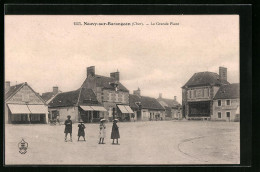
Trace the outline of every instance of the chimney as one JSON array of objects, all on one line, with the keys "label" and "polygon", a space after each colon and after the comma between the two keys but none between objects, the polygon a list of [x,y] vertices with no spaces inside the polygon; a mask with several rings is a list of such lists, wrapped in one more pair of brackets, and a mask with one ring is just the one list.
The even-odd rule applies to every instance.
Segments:
[{"label": "chimney", "polygon": [[136,95],[141,96],[141,91],[139,87],[138,88],[138,89],[133,91],[133,94]]},{"label": "chimney", "polygon": [[174,96],[174,101],[177,101],[177,96]]},{"label": "chimney", "polygon": [[227,68],[225,67],[219,67],[219,78],[220,80],[224,80],[227,81]]},{"label": "chimney", "polygon": [[95,76],[95,66],[89,66],[91,67],[87,67],[87,77],[91,76]]},{"label": "chimney", "polygon": [[119,71],[115,72],[110,73],[110,77],[115,78],[116,81],[119,81],[120,77],[119,75]]},{"label": "chimney", "polygon": [[58,86],[54,86],[53,89],[53,93],[56,95],[58,92],[59,91]]},{"label": "chimney", "polygon": [[162,93],[159,93],[159,98],[162,98]]},{"label": "chimney", "polygon": [[6,81],[5,84],[5,92],[8,92],[10,88],[10,81]]}]

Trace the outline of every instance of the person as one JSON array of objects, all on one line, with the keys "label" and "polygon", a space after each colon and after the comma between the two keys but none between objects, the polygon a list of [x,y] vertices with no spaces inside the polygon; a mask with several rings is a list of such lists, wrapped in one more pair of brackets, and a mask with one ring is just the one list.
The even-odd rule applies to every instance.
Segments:
[{"label": "person", "polygon": [[60,125],[59,115],[57,115],[56,118],[56,123],[58,123]]},{"label": "person", "polygon": [[105,119],[101,119],[100,121],[100,125],[99,128],[100,126],[99,137],[99,144],[105,144],[104,141],[105,135],[106,137],[106,127],[104,123],[105,123]]},{"label": "person", "polygon": [[64,129],[65,137],[65,142],[67,142],[67,136],[69,132],[70,136],[70,140],[72,143],[72,121],[70,120],[71,116],[69,115],[68,114],[67,119],[64,124],[65,124],[65,131]]},{"label": "person", "polygon": [[115,119],[113,122],[112,130],[111,135],[111,139],[113,139],[113,143],[111,144],[114,144],[114,139],[116,139],[117,141],[117,145],[118,143],[119,145],[118,140],[119,137],[120,139],[119,128],[117,125],[118,119]]},{"label": "person", "polygon": [[84,141],[86,141],[85,138],[85,133],[84,129],[86,128],[82,120],[80,120],[78,126],[78,140],[79,142],[79,138],[82,136],[84,139]]}]

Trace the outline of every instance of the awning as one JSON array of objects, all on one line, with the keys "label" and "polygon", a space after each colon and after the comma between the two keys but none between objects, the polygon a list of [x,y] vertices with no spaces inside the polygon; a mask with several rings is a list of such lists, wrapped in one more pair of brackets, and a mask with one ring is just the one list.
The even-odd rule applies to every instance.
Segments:
[{"label": "awning", "polygon": [[48,107],[44,105],[28,105],[28,107],[31,113],[34,114],[44,114],[48,113]]},{"label": "awning", "polygon": [[92,106],[79,106],[85,111],[92,111],[94,110],[90,107]]},{"label": "awning", "polygon": [[134,113],[132,110],[129,106],[125,106],[125,107],[129,113]]},{"label": "awning", "polygon": [[129,113],[127,109],[126,109],[124,105],[117,105],[121,112],[124,113]]},{"label": "awning", "polygon": [[31,113],[27,106],[27,105],[12,104],[8,104],[8,106],[12,114],[30,114]]},{"label": "awning", "polygon": [[94,109],[94,111],[107,111],[104,107],[100,106],[91,106],[92,109]]}]

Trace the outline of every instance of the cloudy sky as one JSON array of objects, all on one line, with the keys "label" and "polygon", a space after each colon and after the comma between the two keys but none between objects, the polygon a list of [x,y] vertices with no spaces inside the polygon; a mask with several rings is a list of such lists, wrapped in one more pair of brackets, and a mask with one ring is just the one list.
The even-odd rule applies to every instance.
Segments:
[{"label": "cloudy sky", "polygon": [[[40,93],[51,91],[53,86],[58,86],[62,92],[74,90],[79,88],[86,77],[86,67],[91,66],[95,66],[97,74],[107,76],[118,69],[120,73],[121,81],[131,92],[139,86],[143,95],[157,98],[159,93],[162,93],[164,98],[172,98],[176,95],[178,100],[181,101],[181,88],[195,72],[209,71],[218,73],[219,66],[224,66],[228,68],[228,81],[232,83],[239,82],[239,15],[207,15],[201,16],[197,15],[139,16],[103,16],[101,15],[91,16],[26,16],[6,15],[5,18],[5,80],[11,81],[11,85],[23,82],[28,82],[34,90]],[[74,22],[89,22],[128,22],[132,24],[134,22],[142,23],[145,25],[125,26],[106,26],[74,25]],[[150,25],[157,22],[162,23],[179,23],[179,25]]]}]

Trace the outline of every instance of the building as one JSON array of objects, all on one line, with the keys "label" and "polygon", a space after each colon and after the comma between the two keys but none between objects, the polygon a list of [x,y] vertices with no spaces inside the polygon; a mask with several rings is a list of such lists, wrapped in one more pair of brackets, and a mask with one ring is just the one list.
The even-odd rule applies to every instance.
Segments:
[{"label": "building", "polygon": [[50,115],[52,119],[56,119],[59,115],[59,120],[60,122],[64,122],[67,118],[68,115],[70,115],[73,122],[78,122],[81,118],[85,123],[97,122],[102,118],[104,117],[104,112],[105,114],[106,110],[97,100],[95,93],[90,89],[84,88],[86,87],[82,87],[74,91],[64,92],[57,94],[49,103],[49,110],[51,115]]},{"label": "building", "polygon": [[52,92],[48,92],[42,93],[42,96],[41,96],[43,100],[46,100],[44,101],[48,104],[58,93],[62,93],[61,92],[58,87],[59,86],[53,86],[53,91]]},{"label": "building", "polygon": [[165,108],[165,118],[168,119],[182,119],[182,105],[177,101],[177,97],[175,96],[174,95],[174,99],[167,99],[162,97],[162,93],[160,93],[158,99],[157,97],[157,101]]},{"label": "building", "polygon": [[240,87],[238,83],[234,83],[236,84],[225,85],[221,86],[215,96],[213,100],[213,113],[211,119],[214,120],[234,121],[239,121],[240,119]]},{"label": "building", "polygon": [[219,74],[211,72],[203,72],[195,73],[187,82],[182,88],[182,97],[183,115],[184,115],[186,119],[210,119],[210,118],[213,114],[213,99],[221,86],[225,85],[229,85],[229,82],[227,80],[227,68],[223,67],[219,67]]},{"label": "building", "polygon": [[163,106],[154,98],[149,97],[145,96],[141,96],[141,91],[139,87],[138,89],[133,92],[134,93],[129,95],[130,107],[133,109],[134,113],[135,120],[139,121],[158,120],[164,120],[165,118],[165,110]]},{"label": "building", "polygon": [[8,81],[6,82],[5,83],[5,122],[8,123],[16,124],[27,123],[47,123],[48,121],[48,108],[45,102],[40,96],[40,95],[33,90],[27,83],[27,82],[11,86],[9,81]]},{"label": "building", "polygon": [[97,98],[97,100],[107,111],[108,112],[104,114],[104,119],[109,119],[110,121],[115,118],[119,118],[119,120],[124,121],[129,121],[131,116],[134,112],[132,110],[129,106],[129,90],[121,83],[120,82],[120,75],[119,71],[110,73],[110,77],[98,75],[95,72],[95,66],[89,66],[91,67],[87,67],[87,75],[85,80],[82,85],[82,86],[92,90],[95,94]]}]

